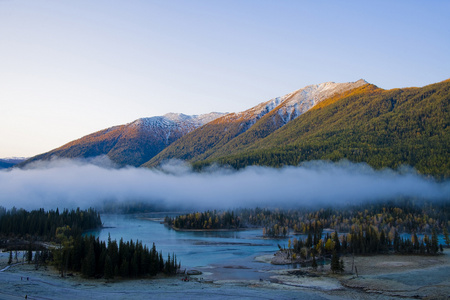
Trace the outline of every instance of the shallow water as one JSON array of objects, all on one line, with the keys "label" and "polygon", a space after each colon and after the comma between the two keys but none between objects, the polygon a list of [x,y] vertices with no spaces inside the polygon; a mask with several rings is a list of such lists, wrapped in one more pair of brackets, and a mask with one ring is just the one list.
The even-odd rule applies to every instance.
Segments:
[{"label": "shallow water", "polygon": [[268,278],[269,274],[264,271],[287,267],[276,266],[254,261],[255,256],[275,253],[278,249],[277,244],[288,247],[288,238],[282,239],[262,239],[262,229],[224,232],[188,232],[176,231],[165,226],[158,221],[145,220],[141,218],[164,218],[166,213],[161,214],[118,215],[106,214],[101,216],[105,227],[112,227],[90,232],[101,240],[107,241],[109,233],[112,239],[127,241],[131,239],[134,241],[138,240],[150,247],[155,243],[157,250],[162,250],[165,257],[169,254],[175,253],[178,261],[182,262],[182,269],[196,269],[210,273],[216,279],[249,279]]}]

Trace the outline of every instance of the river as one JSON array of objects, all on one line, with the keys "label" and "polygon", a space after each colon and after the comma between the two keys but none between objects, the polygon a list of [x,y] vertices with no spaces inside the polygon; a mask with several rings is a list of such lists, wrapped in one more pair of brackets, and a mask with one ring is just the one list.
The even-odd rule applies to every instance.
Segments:
[{"label": "river", "polygon": [[196,269],[211,275],[216,279],[250,279],[267,278],[266,271],[286,267],[276,266],[255,261],[254,257],[275,253],[278,249],[278,244],[288,247],[288,238],[280,239],[270,239],[262,238],[262,230],[258,229],[239,231],[189,231],[176,231],[160,223],[167,213],[153,213],[151,214],[132,214],[128,215],[116,214],[105,214],[101,216],[105,228],[89,232],[103,241],[107,241],[109,235],[118,242],[122,237],[124,241],[138,240],[150,247],[155,243],[157,250],[162,250],[165,257],[169,254],[175,253],[177,260],[181,261],[182,269]]}]

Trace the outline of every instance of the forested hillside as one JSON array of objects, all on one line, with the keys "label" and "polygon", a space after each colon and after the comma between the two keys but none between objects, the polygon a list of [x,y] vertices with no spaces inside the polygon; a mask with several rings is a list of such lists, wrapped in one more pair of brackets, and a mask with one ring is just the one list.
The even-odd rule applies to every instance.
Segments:
[{"label": "forested hillside", "polygon": [[106,155],[119,166],[130,165],[134,166],[155,167],[168,159],[179,159],[191,162],[197,170],[213,162],[238,168],[252,165],[260,165],[276,167],[287,165],[297,165],[305,161],[318,160],[338,161],[344,159],[354,162],[365,162],[377,169],[386,167],[395,169],[402,165],[412,166],[422,174],[431,175],[441,179],[450,177],[450,133],[449,124],[450,80],[418,88],[384,90],[361,80],[348,83],[336,83],[330,82],[309,86],[286,95],[269,100],[240,113],[195,115],[169,114],[165,116],[139,119],[129,124],[113,127],[91,134],[28,160],[18,166],[22,166],[36,160],[48,160],[55,157],[74,158],[83,158]]},{"label": "forested hillside", "polygon": [[199,162],[194,165],[199,168],[214,161],[239,168],[251,165],[265,165],[270,166],[297,165],[303,161],[316,160],[336,160],[347,159],[354,162],[366,162],[373,167],[378,168],[389,167],[394,169],[405,164],[415,167],[420,173],[446,178],[450,177],[450,134],[449,123],[450,79],[446,81],[421,88],[383,90],[371,85],[365,85],[347,94],[325,100],[303,115],[262,139],[255,139],[254,143],[247,142],[246,148],[238,148],[232,153],[213,160]]},{"label": "forested hillside", "polygon": [[319,103],[333,96],[342,94],[368,83],[361,79],[355,82],[341,83],[329,82],[308,86],[283,96],[272,99],[242,112],[228,114],[211,122],[184,136],[159,153],[143,166],[150,167],[156,166],[165,160],[173,158],[187,160],[192,162],[215,158],[232,153],[239,147],[252,143],[256,139],[265,137],[281,127],[295,119]]}]

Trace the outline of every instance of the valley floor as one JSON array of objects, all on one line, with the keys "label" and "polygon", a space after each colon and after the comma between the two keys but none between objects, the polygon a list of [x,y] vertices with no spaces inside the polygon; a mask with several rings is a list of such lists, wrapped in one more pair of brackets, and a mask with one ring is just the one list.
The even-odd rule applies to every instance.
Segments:
[{"label": "valley floor", "polygon": [[[37,299],[62,299],[70,297],[72,299],[170,299],[174,298],[191,299],[215,298],[268,299],[407,299],[447,299],[450,294],[450,249],[446,249],[445,254],[438,256],[412,256],[386,255],[355,257],[354,265],[358,268],[358,277],[350,272],[352,264],[352,257],[345,257],[344,262],[347,272],[342,275],[329,275],[329,266],[319,267],[316,273],[307,268],[265,271],[271,273],[262,280],[227,280],[215,278],[205,272],[201,275],[191,277],[189,282],[182,281],[181,277],[131,280],[123,281],[86,280],[77,275],[73,277],[60,278],[55,270],[50,267],[46,269],[42,267],[36,272],[34,265],[22,264],[12,266],[4,271],[10,253],[0,253],[0,277],[0,299]],[[271,256],[256,257],[263,265]]]}]

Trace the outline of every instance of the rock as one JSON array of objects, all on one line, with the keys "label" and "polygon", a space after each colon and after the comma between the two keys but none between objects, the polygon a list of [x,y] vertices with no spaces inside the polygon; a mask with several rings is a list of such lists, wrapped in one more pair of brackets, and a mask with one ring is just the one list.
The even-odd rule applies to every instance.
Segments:
[{"label": "rock", "polygon": [[202,273],[201,271],[195,270],[190,270],[185,274],[190,275],[201,275]]}]

